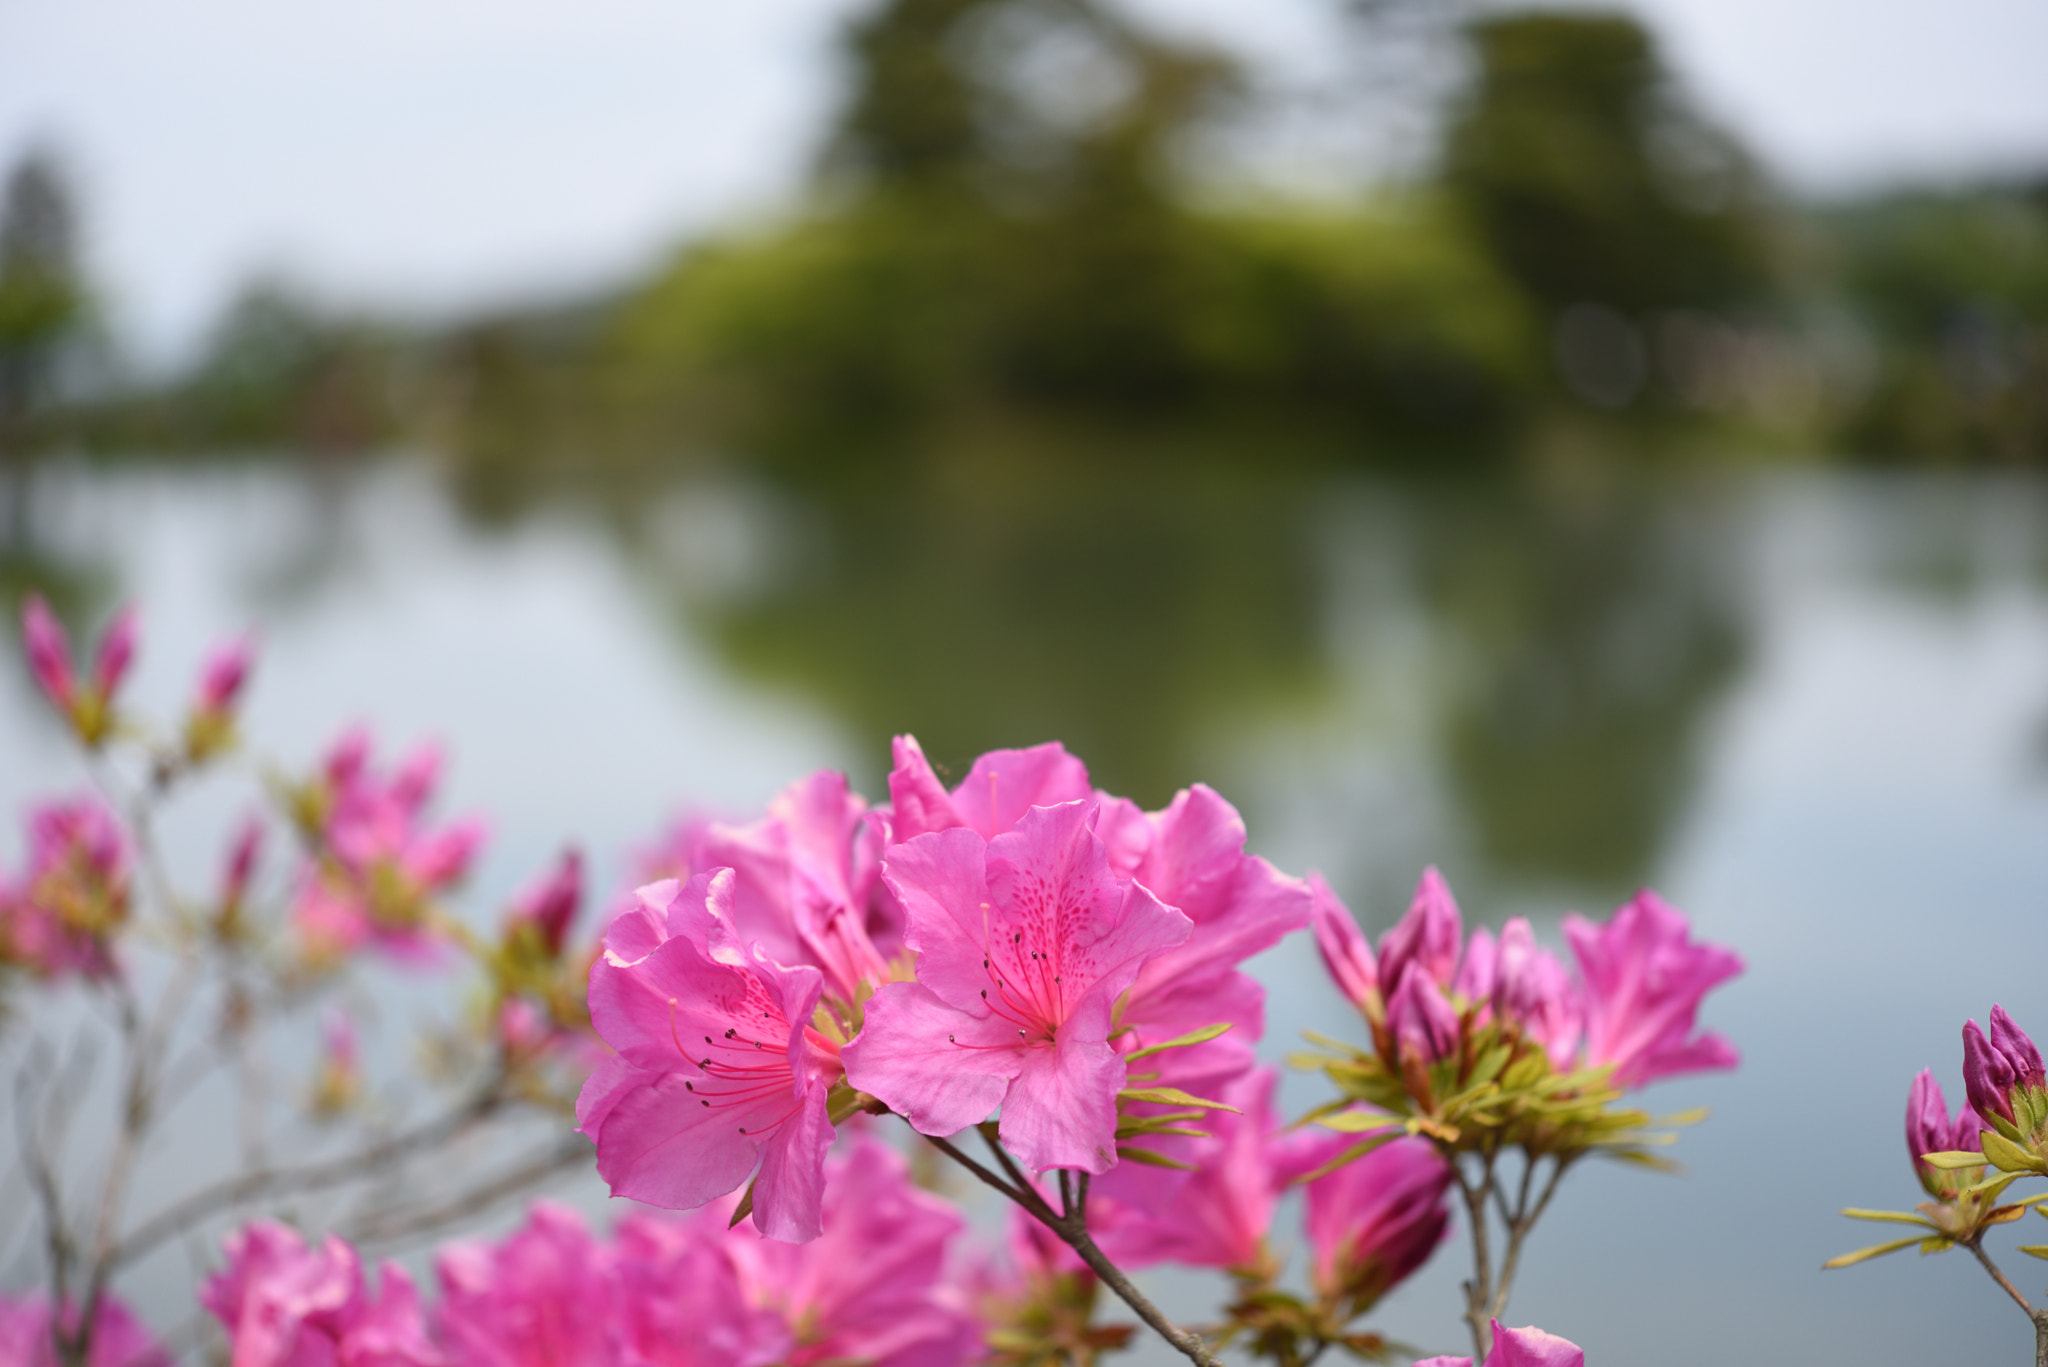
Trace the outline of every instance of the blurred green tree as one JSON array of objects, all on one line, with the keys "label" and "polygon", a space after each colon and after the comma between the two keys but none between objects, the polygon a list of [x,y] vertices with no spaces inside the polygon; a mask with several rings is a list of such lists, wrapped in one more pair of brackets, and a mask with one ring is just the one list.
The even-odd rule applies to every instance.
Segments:
[{"label": "blurred green tree", "polygon": [[26,531],[25,476],[33,417],[50,398],[63,348],[78,332],[86,316],[87,295],[78,260],[77,218],[65,177],[53,153],[34,149],[20,160],[10,174],[0,206],[0,459],[7,471],[8,542],[19,545]]}]

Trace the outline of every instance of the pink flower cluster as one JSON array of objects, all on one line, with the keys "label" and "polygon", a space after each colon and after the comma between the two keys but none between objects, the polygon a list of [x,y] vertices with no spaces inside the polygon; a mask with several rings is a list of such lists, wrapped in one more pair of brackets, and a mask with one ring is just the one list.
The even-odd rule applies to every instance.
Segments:
[{"label": "pink flower cluster", "polygon": [[299,878],[291,915],[310,953],[340,957],[368,944],[403,961],[432,962],[437,950],[429,915],[435,898],[462,881],[485,837],[483,823],[470,818],[436,828],[429,826],[425,815],[439,778],[442,757],[437,746],[422,745],[387,775],[375,767],[368,733],[358,728],[345,733],[327,753],[318,776],[298,794],[299,817],[318,853]]},{"label": "pink flower cluster", "polygon": [[97,800],[82,798],[43,804],[29,815],[27,865],[12,887],[0,880],[0,964],[13,963],[47,979],[75,974],[90,979],[105,979],[118,972],[112,940],[130,912],[130,857],[127,839],[118,821]]},{"label": "pink flower cluster", "polygon": [[577,1111],[615,1193],[678,1209],[699,1206],[753,1179],[753,1221],[767,1235],[789,1241],[817,1237],[836,1097],[888,1107],[927,1135],[949,1136],[998,1114],[1002,1142],[1032,1174],[1059,1167],[1102,1175],[1118,1164],[1119,1094],[1131,1079],[1125,1056],[1215,1024],[1233,1027],[1228,1036],[1154,1056],[1142,1068],[1147,1086],[1214,1089],[1245,1073],[1263,1024],[1263,990],[1237,966],[1309,919],[1309,888],[1245,852],[1242,820],[1216,793],[1198,784],[1155,813],[1093,788],[1084,765],[1057,744],[985,753],[950,791],[909,736],[897,738],[888,806],[872,808],[832,772],[794,783],[752,824],[687,826],[668,859],[682,877],[649,884],[609,928],[589,982],[593,1024],[618,1054],[586,1084]]},{"label": "pink flower cluster", "polygon": [[1568,915],[1563,930],[1579,970],[1575,978],[1555,955],[1538,944],[1526,919],[1510,919],[1497,937],[1483,927],[1466,936],[1451,890],[1432,867],[1422,876],[1409,910],[1373,949],[1336,896],[1316,878],[1314,925],[1319,946],[1333,979],[1372,1024],[1384,1051],[1399,1061],[1424,1066],[1457,1055],[1466,1028],[1500,1020],[1543,1049],[1556,1069],[1608,1067],[1614,1084],[1629,1089],[1688,1072],[1735,1067],[1740,1055],[1722,1035],[1697,1029],[1698,1010],[1707,992],[1743,971],[1742,959],[1729,949],[1692,940],[1688,919],[1645,889],[1602,925]]},{"label": "pink flower cluster", "polygon": [[[56,1332],[73,1333],[80,1326],[77,1308],[68,1306],[62,1316],[53,1318],[49,1301],[38,1294],[17,1298],[0,1295],[0,1363],[8,1367],[59,1367],[62,1360],[56,1341]],[[143,1325],[117,1298],[103,1296],[95,1314],[87,1367],[171,1367],[172,1360]]]},{"label": "pink flower cluster", "polygon": [[232,1367],[753,1367],[859,1362],[876,1367],[958,1367],[980,1356],[981,1333],[955,1275],[961,1219],[947,1204],[911,1185],[903,1160],[877,1143],[857,1143],[832,1165],[826,1236],[804,1247],[766,1242],[744,1228],[728,1230],[723,1208],[681,1221],[640,1214],[624,1220],[610,1241],[598,1240],[568,1208],[536,1202],[525,1225],[498,1243],[466,1242],[445,1246],[435,1262],[441,1303],[429,1312],[402,1268],[386,1262],[372,1297],[354,1251],[337,1239],[312,1248],[283,1227],[255,1223],[228,1240],[228,1265],[207,1283],[201,1301],[224,1325],[232,1345]]}]

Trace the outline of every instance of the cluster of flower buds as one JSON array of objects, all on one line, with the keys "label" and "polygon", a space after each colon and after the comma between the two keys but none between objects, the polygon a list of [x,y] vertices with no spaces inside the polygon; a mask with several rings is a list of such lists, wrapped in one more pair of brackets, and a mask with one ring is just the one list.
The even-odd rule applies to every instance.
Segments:
[{"label": "cluster of flower buds", "polygon": [[[59,1335],[75,1335],[81,1319],[77,1307],[69,1306],[53,1320],[50,1302],[39,1294],[16,1298],[0,1294],[0,1363],[10,1367],[62,1367],[57,1342]],[[116,1297],[103,1294],[96,1309],[85,1367],[171,1367],[172,1359],[135,1315]]]},{"label": "cluster of flower buds", "polygon": [[610,1240],[594,1238],[574,1211],[537,1202],[524,1226],[498,1243],[464,1242],[445,1246],[435,1260],[440,1303],[429,1310],[402,1267],[386,1262],[373,1296],[354,1250],[336,1238],[314,1248],[280,1225],[253,1224],[227,1240],[227,1264],[205,1287],[201,1300],[228,1332],[233,1367],[294,1367],[313,1362],[405,1367],[761,1367],[776,1363],[862,1362],[877,1367],[962,1367],[982,1356],[983,1330],[974,1309],[979,1289],[959,1245],[964,1222],[948,1204],[912,1185],[902,1158],[871,1140],[854,1144],[831,1165],[825,1235],[806,1247],[772,1243],[730,1223],[723,1207],[684,1221],[638,1214],[623,1221]]},{"label": "cluster of flower buds", "polygon": [[[954,790],[941,784],[913,738],[897,738],[888,806],[873,809],[832,772],[794,783],[752,824],[693,823],[667,856],[678,877],[649,884],[610,926],[589,981],[593,1024],[617,1054],[587,1084],[577,1110],[614,1192],[676,1209],[697,1207],[753,1180],[747,1204],[757,1228],[778,1240],[813,1239],[820,1229],[820,1172],[835,1129],[858,1110],[897,1112],[926,1135],[948,1137],[999,1114],[999,1140],[1033,1176],[1056,1168],[1102,1176],[1130,1156],[1185,1181],[1188,1164],[1147,1144],[1201,1138],[1184,1120],[1222,1105],[1206,1097],[1246,1072],[1263,1025],[1263,990],[1237,966],[1308,920],[1308,888],[1245,852],[1242,820],[1215,792],[1197,785],[1156,813],[1093,789],[1083,764],[1056,744],[984,754]],[[1133,1192],[1133,1204],[1160,1204],[1151,1189]]]},{"label": "cluster of flower buds", "polygon": [[67,720],[78,738],[89,748],[99,748],[113,733],[117,724],[115,697],[133,662],[139,628],[133,608],[120,608],[101,636],[89,671],[82,680],[75,673],[69,637],[42,597],[32,593],[25,600],[23,612],[24,637],[30,668],[47,698]]},{"label": "cluster of flower buds", "polygon": [[[1930,1070],[1922,1070],[1910,1087],[1904,1132],[1914,1172],[1930,1199],[1910,1212],[1848,1208],[1841,1213],[1850,1218],[1913,1227],[1913,1234],[1844,1254],[1823,1265],[1833,1270],[1915,1246],[1925,1255],[1958,1246],[1975,1247],[1987,1228],[2021,1219],[2027,1208],[2048,1200],[2048,1192],[2004,1203],[2005,1191],[2021,1177],[2048,1174],[2048,1097],[2041,1055],[2033,1042],[2001,1006],[1992,1006],[1989,1035],[1972,1019],[1963,1028],[1966,1103],[1951,1120],[1943,1092]],[[2023,1251],[2048,1258],[2048,1246],[2022,1247]]]},{"label": "cluster of flower buds", "polygon": [[1466,936],[1459,908],[1441,877],[1432,868],[1423,874],[1408,912],[1373,949],[1341,902],[1319,879],[1314,880],[1316,938],[1333,980],[1365,1017],[1373,1048],[1314,1057],[1345,1094],[1323,1123],[1363,1138],[1357,1153],[1404,1132],[1429,1135],[1453,1152],[1515,1144],[1562,1158],[1596,1149],[1645,1157],[1647,1114],[1610,1105],[1626,1091],[1675,1075],[1734,1066],[1740,1056],[1722,1036],[1697,1029],[1698,1010],[1707,992],[1741,972],[1742,960],[1731,950],[1693,940],[1687,918],[1646,890],[1601,925],[1568,915],[1563,929],[1579,971],[1575,975],[1537,940],[1526,919],[1510,920],[1497,937],[1483,927]]},{"label": "cluster of flower buds", "polygon": [[130,916],[131,874],[128,842],[120,824],[102,804],[89,797],[42,804],[29,814],[27,865],[11,886],[0,880],[0,964],[12,964],[47,980],[73,975],[102,980],[116,973],[115,938]]},{"label": "cluster of flower buds", "polygon": [[368,945],[404,962],[433,962],[452,926],[436,915],[436,901],[463,880],[484,838],[484,826],[473,818],[431,828],[425,816],[440,774],[441,754],[436,746],[422,745],[387,775],[375,766],[369,734],[360,728],[347,731],[329,750],[316,774],[290,791],[289,808],[314,856],[299,877],[290,913],[309,957],[333,961]]}]

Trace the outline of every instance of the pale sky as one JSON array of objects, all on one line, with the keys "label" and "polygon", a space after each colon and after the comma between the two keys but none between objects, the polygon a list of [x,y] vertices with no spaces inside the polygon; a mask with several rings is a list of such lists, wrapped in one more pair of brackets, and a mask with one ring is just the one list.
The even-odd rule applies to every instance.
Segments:
[{"label": "pale sky", "polygon": [[[278,0],[0,0],[0,160],[41,139],[59,146],[80,175],[91,259],[118,332],[148,358],[187,347],[240,281],[262,268],[310,283],[332,297],[426,312],[606,281],[654,258],[685,231],[768,211],[791,195],[834,98],[831,35],[859,0]],[[1635,0],[1709,110],[1736,129],[1791,184],[1827,190],[1905,176],[1949,178],[2048,165],[2048,2],[2028,0]],[[1335,0],[1129,0],[1149,18],[1228,39],[1283,79],[1329,68]]]}]

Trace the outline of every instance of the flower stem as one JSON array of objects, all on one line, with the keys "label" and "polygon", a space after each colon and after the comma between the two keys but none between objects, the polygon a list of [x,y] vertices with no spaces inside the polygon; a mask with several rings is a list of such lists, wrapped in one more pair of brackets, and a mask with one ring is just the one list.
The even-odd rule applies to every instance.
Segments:
[{"label": "flower stem", "polygon": [[1199,1335],[1175,1325],[1100,1250],[1087,1230],[1086,1209],[1091,1174],[1059,1171],[1062,1210],[1055,1212],[987,1128],[982,1135],[1001,1166],[1017,1182],[1015,1186],[944,1138],[926,1136],[929,1143],[965,1167],[981,1181],[1009,1197],[1069,1245],[1098,1278],[1165,1341],[1199,1367],[1221,1367]]}]

